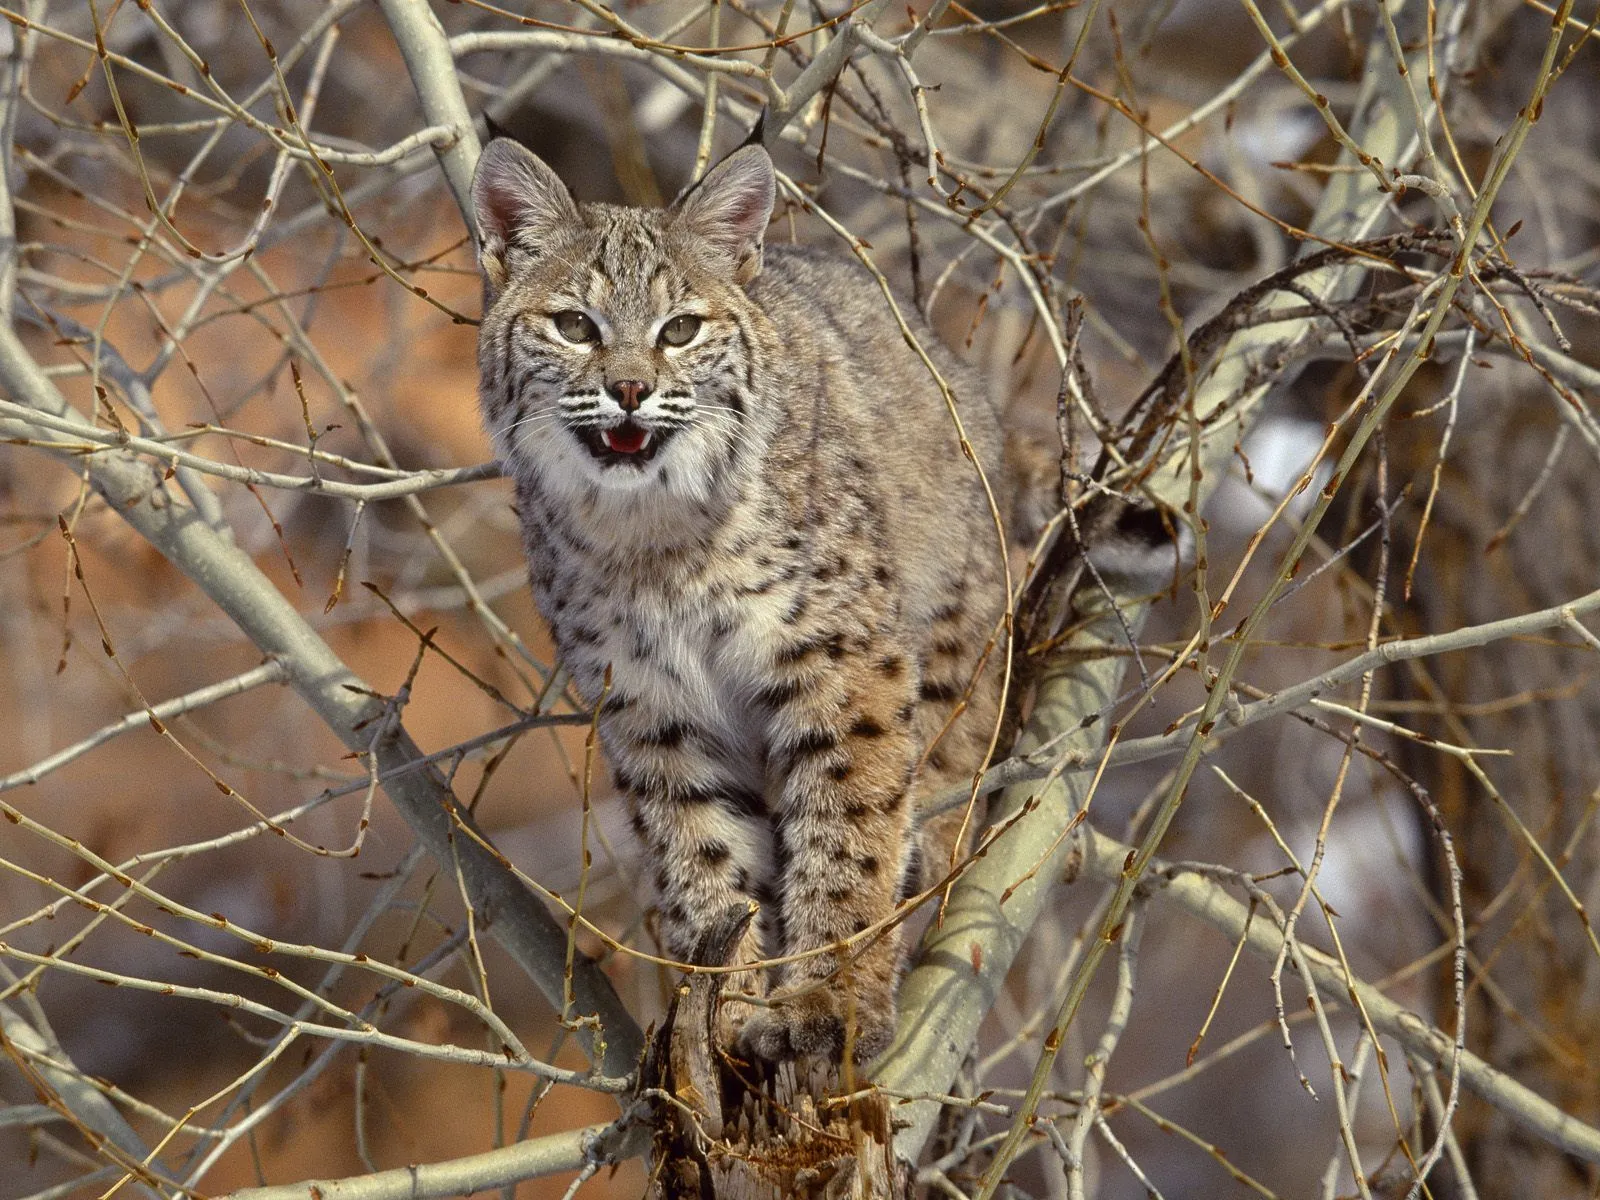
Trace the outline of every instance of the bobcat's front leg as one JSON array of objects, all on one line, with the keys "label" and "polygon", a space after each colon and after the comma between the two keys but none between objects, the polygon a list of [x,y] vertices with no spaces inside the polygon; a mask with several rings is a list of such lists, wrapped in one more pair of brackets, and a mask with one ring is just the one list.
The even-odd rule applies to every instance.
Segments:
[{"label": "bobcat's front leg", "polygon": [[793,996],[756,1011],[744,1026],[743,1043],[752,1052],[771,1061],[800,1055],[841,1057],[848,1041],[859,1059],[868,1059],[887,1044],[894,1030],[900,929],[888,930],[869,945],[842,950],[839,944],[889,916],[897,903],[913,840],[908,789],[920,749],[913,731],[918,683],[916,662],[899,649],[870,644],[850,653],[836,639],[818,640],[819,651],[834,657],[825,673],[795,677],[768,695],[775,702],[769,737],[770,766],[784,775],[774,820],[784,954],[807,956],[783,969],[778,988]]},{"label": "bobcat's front leg", "polygon": [[[690,962],[705,932],[732,908],[760,903],[762,916],[746,929],[733,962],[752,963],[760,959],[763,936],[770,937],[778,913],[770,884],[772,849],[765,803],[761,795],[732,774],[729,756],[718,746],[713,732],[695,721],[653,710],[615,691],[605,705],[602,732],[617,787],[625,793],[634,830],[647,850],[665,950],[676,960]],[[763,990],[757,972],[740,973],[729,977],[728,992],[758,994]],[[726,1036],[731,1039],[748,1008],[744,1005],[725,1005]]]}]

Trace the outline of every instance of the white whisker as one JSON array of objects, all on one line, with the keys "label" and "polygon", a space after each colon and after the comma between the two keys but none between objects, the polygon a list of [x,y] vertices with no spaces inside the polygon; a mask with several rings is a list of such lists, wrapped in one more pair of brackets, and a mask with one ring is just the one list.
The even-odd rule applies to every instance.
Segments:
[{"label": "white whisker", "polygon": [[530,426],[559,419],[560,414],[552,412],[543,412],[533,414],[510,423],[503,428],[501,432],[506,433],[523,426]]}]

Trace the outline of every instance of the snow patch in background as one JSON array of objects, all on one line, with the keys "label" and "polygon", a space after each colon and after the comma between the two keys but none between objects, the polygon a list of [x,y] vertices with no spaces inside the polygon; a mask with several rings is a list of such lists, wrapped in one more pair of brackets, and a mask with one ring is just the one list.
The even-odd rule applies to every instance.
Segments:
[{"label": "snow patch in background", "polygon": [[[1292,416],[1270,416],[1263,419],[1245,440],[1243,449],[1250,466],[1251,482],[1246,481],[1243,465],[1236,458],[1228,476],[1217,489],[1208,515],[1230,532],[1248,534],[1260,526],[1284,496],[1298,483],[1323,441],[1325,428],[1316,422]],[[1290,517],[1299,518],[1308,510],[1316,494],[1331,474],[1332,464],[1325,459],[1313,470],[1311,484],[1290,501],[1287,511]]]}]

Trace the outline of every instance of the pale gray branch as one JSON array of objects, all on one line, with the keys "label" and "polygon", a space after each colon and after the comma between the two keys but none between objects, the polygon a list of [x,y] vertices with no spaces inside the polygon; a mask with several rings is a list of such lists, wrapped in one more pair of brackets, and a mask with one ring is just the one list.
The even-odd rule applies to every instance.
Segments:
[{"label": "pale gray branch", "polygon": [[[79,1073],[53,1064],[70,1061],[52,1036],[36,1028],[7,1004],[0,1003],[0,1037],[33,1062],[33,1067],[70,1111],[74,1120],[103,1137],[130,1160],[143,1162],[151,1152],[111,1102]],[[154,1200],[161,1200],[158,1193],[136,1180],[137,1192]]]},{"label": "pale gray branch", "polygon": [[268,683],[282,682],[287,672],[275,659],[236,676],[141,710],[131,712],[75,743],[22,770],[0,778],[0,793],[35,783],[46,775],[121,734],[150,724],[154,720],[167,720]]},{"label": "pale gray branch", "polygon": [[239,1189],[221,1200],[436,1200],[479,1193],[554,1174],[580,1170],[591,1163],[616,1161],[645,1151],[648,1143],[647,1129],[641,1125],[616,1123],[575,1129],[444,1162],[410,1166],[347,1178],[308,1180],[297,1184]]},{"label": "pale gray branch", "polygon": [[243,484],[351,500],[376,501],[394,499],[444,487],[499,477],[499,467],[493,462],[458,468],[417,470],[379,483],[355,484],[309,476],[290,475],[220,462],[157,440],[115,430],[88,426],[80,421],[47,414],[0,399],[0,431],[20,439],[28,435],[8,432],[31,424],[68,436],[82,446],[45,440],[46,448],[85,457],[121,450],[143,454],[163,462]]},{"label": "pale gray branch", "polygon": [[[283,664],[289,683],[352,751],[365,754],[371,745],[370,723],[382,714],[384,704],[351,672],[228,534],[209,527],[191,508],[181,505],[153,466],[121,456],[95,456],[87,465],[91,485],[110,506],[221,607],[257,647]],[[385,789],[441,865],[458,862],[472,901],[493,933],[557,1008],[563,1003],[567,933],[491,851],[434,769],[406,770],[422,753],[403,728],[377,745],[380,772],[391,775]],[[598,1014],[605,1036],[600,1046],[588,1032],[580,1035],[608,1076],[629,1074],[643,1046],[641,1032],[599,969],[589,960],[580,958],[573,983],[577,1012]],[[28,353],[11,325],[0,326],[0,385],[57,424],[69,421],[67,404]],[[43,441],[43,430],[32,429],[24,435]],[[92,429],[80,420],[78,434]]]},{"label": "pale gray branch", "polygon": [[[567,996],[567,932],[490,847],[434,768],[403,770],[423,754],[397,722],[392,734],[372,744],[372,723],[384,715],[385,703],[343,663],[233,539],[229,530],[212,527],[173,493],[157,467],[124,454],[83,456],[58,450],[56,456],[85,471],[91,487],[110,507],[214,601],[258,648],[281,664],[289,683],[353,753],[375,752],[380,772],[395,772],[385,790],[440,865],[457,867],[471,903],[489,929],[558,1010]],[[50,423],[53,430],[13,417],[7,423],[17,436],[47,443],[51,431],[92,441],[100,432],[70,406],[21,341],[11,316],[17,250],[8,173],[0,170],[0,302],[0,385],[10,398],[6,412],[31,411]],[[421,0],[388,0],[386,6],[435,124],[435,108],[461,117],[463,141],[439,154],[448,176],[464,201],[478,150],[441,28]],[[575,1015],[595,1014],[599,1032],[586,1028],[577,1034],[592,1060],[609,1077],[632,1072],[643,1048],[643,1035],[600,969],[586,956],[576,955],[570,986]],[[13,87],[6,88],[0,122],[8,121],[17,99]]]},{"label": "pale gray branch", "polygon": [[[1574,618],[1600,609],[1599,589],[1556,606],[1437,634],[1391,640],[1299,683],[1230,710],[1208,736],[1214,745],[1261,721],[1296,711],[1381,667],[1480,647],[1565,626],[1570,628]],[[1119,766],[1152,760],[1182,751],[1194,732],[1192,718],[1168,732],[1120,741],[1108,749],[1098,744],[1073,749],[1073,743],[1087,740],[1074,727],[1031,754],[1018,754],[988,769],[978,784],[978,796],[989,795],[1016,784],[1099,770],[1102,765]],[[965,784],[933,798],[918,810],[923,819],[966,803],[973,791]]]},{"label": "pale gray branch", "polygon": [[842,69],[850,52],[857,45],[861,31],[869,28],[889,7],[892,0],[870,0],[850,17],[786,90],[773,97],[768,106],[762,131],[764,143],[771,147],[789,123],[809,101],[831,83]]},{"label": "pale gray branch", "polygon": [[454,60],[443,28],[425,0],[380,0],[381,8],[398,45],[429,125],[450,128],[454,137],[446,143],[436,141],[432,144],[451,192],[464,215],[472,213],[471,182],[481,146],[457,77]]},{"label": "pale gray branch", "polygon": [[[1434,1067],[1451,1067],[1457,1051],[1453,1038],[1417,1014],[1392,1001],[1375,988],[1351,976],[1337,958],[1303,943],[1298,944],[1319,992],[1338,1001],[1353,997],[1378,1032],[1395,1038],[1412,1055]],[[1524,1126],[1530,1132],[1584,1161],[1600,1162],[1600,1131],[1568,1114],[1521,1083],[1467,1051],[1459,1051],[1462,1084]],[[1197,874],[1159,865],[1152,874],[1163,881],[1155,893],[1216,927],[1229,941],[1244,938],[1249,949],[1267,962],[1277,958],[1283,943],[1283,932],[1257,911],[1252,920],[1248,906],[1230,896],[1222,885]],[[1081,838],[1083,875],[1106,882],[1117,879],[1132,848],[1086,825]]]}]

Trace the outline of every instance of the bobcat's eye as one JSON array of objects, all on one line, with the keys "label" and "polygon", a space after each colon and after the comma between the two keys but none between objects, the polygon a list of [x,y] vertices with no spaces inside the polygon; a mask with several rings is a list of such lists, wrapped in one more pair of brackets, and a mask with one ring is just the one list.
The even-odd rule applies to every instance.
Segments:
[{"label": "bobcat's eye", "polygon": [[703,322],[699,316],[685,314],[671,318],[662,328],[659,335],[659,342],[664,346],[681,347],[692,341],[701,328]]},{"label": "bobcat's eye", "polygon": [[585,313],[573,310],[556,313],[552,318],[557,330],[563,338],[570,342],[579,344],[593,342],[599,340],[599,331],[594,321]]}]

